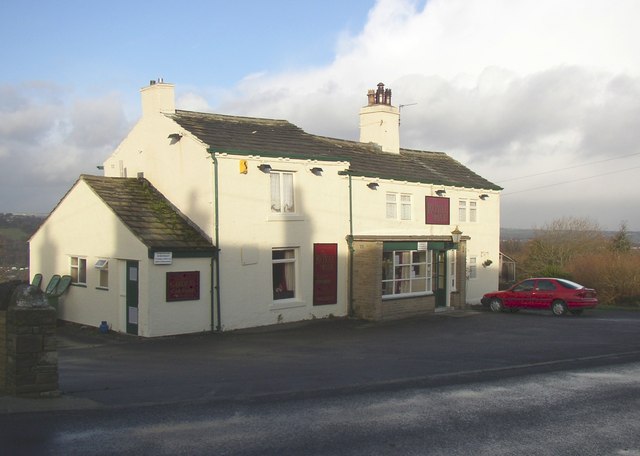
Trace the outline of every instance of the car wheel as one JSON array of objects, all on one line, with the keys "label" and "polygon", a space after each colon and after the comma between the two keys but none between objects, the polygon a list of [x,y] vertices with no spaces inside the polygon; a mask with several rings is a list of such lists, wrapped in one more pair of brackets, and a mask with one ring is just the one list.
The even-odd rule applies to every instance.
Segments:
[{"label": "car wheel", "polygon": [[560,300],[556,300],[552,302],[551,307],[552,313],[556,316],[561,316],[567,313],[567,307],[565,303]]},{"label": "car wheel", "polygon": [[504,307],[501,300],[497,298],[493,298],[490,302],[489,305],[490,309],[494,312],[500,312],[504,310]]}]

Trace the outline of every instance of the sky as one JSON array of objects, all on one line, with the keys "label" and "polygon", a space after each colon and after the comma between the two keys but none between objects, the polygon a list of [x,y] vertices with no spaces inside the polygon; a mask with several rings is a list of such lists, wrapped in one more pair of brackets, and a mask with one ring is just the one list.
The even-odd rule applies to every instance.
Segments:
[{"label": "sky", "polygon": [[501,226],[508,228],[540,228],[562,217],[585,218],[607,230],[618,230],[623,222],[630,231],[640,231],[640,61],[639,0],[308,0],[164,1],[4,0],[0,5],[3,26],[0,30],[0,178],[0,212],[48,214],[82,173],[99,174],[99,166],[121,142],[141,115],[139,90],[155,78],[175,84],[177,108],[236,115],[286,119],[309,133],[358,140],[358,110],[366,104],[366,92],[382,82],[393,91],[393,105],[401,106],[401,147],[444,152],[501,187]]}]

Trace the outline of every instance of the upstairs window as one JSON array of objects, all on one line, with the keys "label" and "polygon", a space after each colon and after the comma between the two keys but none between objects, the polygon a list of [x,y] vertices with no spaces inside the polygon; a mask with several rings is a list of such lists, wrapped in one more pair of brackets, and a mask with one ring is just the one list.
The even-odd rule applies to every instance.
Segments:
[{"label": "upstairs window", "polygon": [[467,221],[467,201],[465,200],[459,200],[459,222],[463,223]]},{"label": "upstairs window", "polygon": [[400,194],[401,206],[401,220],[411,220],[412,214],[412,206],[411,195],[407,194]]},{"label": "upstairs window", "polygon": [[459,222],[462,223],[469,222],[473,223],[477,222],[477,201],[459,200],[458,206],[459,210]]},{"label": "upstairs window", "polygon": [[401,194],[390,192],[386,193],[386,218],[390,219],[411,220],[412,216],[412,198],[410,194]]},{"label": "upstairs window", "polygon": [[397,214],[397,194],[388,192],[386,194],[386,219],[395,219]]},{"label": "upstairs window", "polygon": [[296,209],[295,207],[294,194],[294,184],[293,173],[291,172],[276,171],[272,170],[270,174],[271,204],[271,212],[277,214],[294,214]]}]

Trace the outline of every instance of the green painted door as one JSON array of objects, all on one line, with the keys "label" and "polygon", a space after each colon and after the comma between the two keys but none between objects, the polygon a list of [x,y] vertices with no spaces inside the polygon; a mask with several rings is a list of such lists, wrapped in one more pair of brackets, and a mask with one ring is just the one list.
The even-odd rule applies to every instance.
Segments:
[{"label": "green painted door", "polygon": [[126,304],[127,326],[127,333],[137,335],[138,333],[138,299],[139,291],[138,282],[139,270],[137,261],[126,261]]},{"label": "green painted door", "polygon": [[436,308],[445,307],[447,300],[447,259],[446,250],[434,250],[435,262],[435,284],[434,288],[435,304]]}]

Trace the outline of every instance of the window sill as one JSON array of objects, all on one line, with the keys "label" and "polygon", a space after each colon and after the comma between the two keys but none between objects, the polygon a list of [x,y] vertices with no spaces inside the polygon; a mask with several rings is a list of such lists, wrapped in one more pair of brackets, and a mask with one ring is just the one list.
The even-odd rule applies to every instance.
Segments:
[{"label": "window sill", "polygon": [[107,291],[110,289],[107,287],[96,287],[95,289],[98,290]]},{"label": "window sill", "polygon": [[296,300],[282,300],[280,301],[273,301],[270,306],[270,310],[280,310],[284,309],[293,308],[303,307],[306,305],[304,302]]},{"label": "window sill", "polygon": [[433,292],[422,292],[420,293],[411,293],[401,294],[387,295],[383,295],[382,298],[383,301],[392,300],[396,300],[412,298],[428,296],[433,296]]},{"label": "window sill", "polygon": [[266,220],[270,222],[275,221],[303,221],[304,217],[301,215],[292,214],[290,215],[270,214]]},{"label": "window sill", "polygon": [[83,288],[87,288],[87,285],[82,283],[71,283],[70,286]]}]

